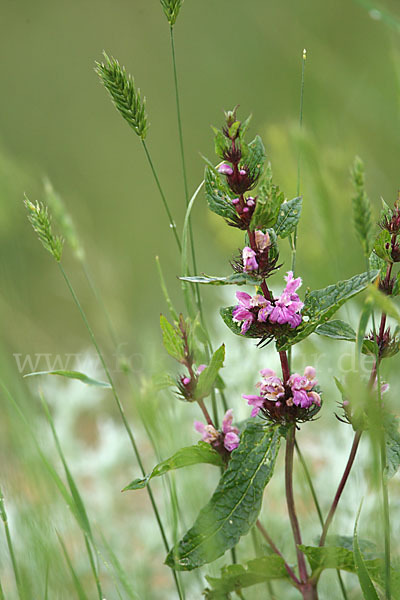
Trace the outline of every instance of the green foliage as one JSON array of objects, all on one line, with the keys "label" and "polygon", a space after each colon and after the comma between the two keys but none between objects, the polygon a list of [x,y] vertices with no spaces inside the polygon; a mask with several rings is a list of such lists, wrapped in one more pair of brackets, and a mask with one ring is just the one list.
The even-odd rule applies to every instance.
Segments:
[{"label": "green foliage", "polygon": [[381,259],[386,262],[392,262],[391,249],[391,236],[389,232],[384,228],[379,234],[376,239],[374,245],[374,251],[377,256]]},{"label": "green foliage", "polygon": [[109,93],[115,106],[121,115],[135,132],[143,141],[146,137],[148,125],[147,122],[147,114],[145,108],[145,98],[141,99],[140,90],[136,89],[133,77],[125,72],[125,68],[120,66],[119,62],[115,58],[110,58],[104,52],[104,62],[96,62],[96,71],[105,87]]},{"label": "green foliage", "polygon": [[280,444],[280,432],[278,427],[268,427],[258,422],[250,422],[242,434],[239,447],[233,451],[227,469],[223,474],[217,488],[208,504],[201,511],[193,526],[167,556],[166,565],[178,570],[191,570],[213,561],[235,546],[241,537],[249,531],[257,519],[261,506],[264,488],[272,476]]},{"label": "green foliage", "polygon": [[68,553],[65,545],[60,535],[57,533],[62,550],[69,569],[73,580],[74,585],[78,600],[88,600],[88,598],[81,583],[80,579],[73,566],[72,562]]},{"label": "green foliage", "polygon": [[397,308],[393,301],[385,294],[380,291],[374,286],[370,285],[368,288],[369,296],[371,300],[377,308],[381,309],[385,313],[394,319],[400,324],[400,313]]},{"label": "green foliage", "polygon": [[201,400],[209,395],[214,387],[220,370],[222,368],[225,357],[225,346],[223,343],[214,353],[209,364],[199,375],[194,394],[195,400]]},{"label": "green foliage", "polygon": [[226,155],[230,148],[231,144],[230,140],[218,129],[212,126],[214,133],[214,146],[215,154],[222,160],[224,160]]},{"label": "green foliage", "polygon": [[378,270],[381,278],[385,277],[387,265],[385,261],[381,258],[374,251],[370,253],[369,260],[369,265],[371,270]]},{"label": "green foliage", "polygon": [[160,315],[160,324],[162,332],[163,338],[163,343],[166,350],[173,358],[179,362],[183,362],[185,355],[184,342],[180,330],[169,323],[166,318],[162,315]]},{"label": "green foliage", "polygon": [[286,350],[291,346],[301,341],[314,332],[318,325],[325,323],[344,303],[365,289],[369,283],[375,279],[378,273],[376,271],[357,275],[347,280],[341,281],[322,289],[313,291],[307,294],[304,303],[304,307],[302,311],[303,318],[303,322],[291,333],[277,342],[277,349],[280,351]]},{"label": "green foliage", "polygon": [[296,228],[300,220],[302,207],[302,197],[298,197],[283,203],[280,208],[279,213],[274,229],[277,236],[283,239],[289,236]]},{"label": "green foliage", "polygon": [[400,444],[399,421],[397,417],[388,413],[386,413],[383,420],[387,462],[386,471],[386,475],[388,479],[392,478],[398,471],[400,464]]},{"label": "green foliage", "polygon": [[356,193],[352,201],[353,209],[353,217],[354,227],[366,257],[370,256],[373,238],[373,225],[371,213],[371,203],[365,192],[365,187],[364,166],[362,160],[356,156],[353,166],[352,173],[353,182]]},{"label": "green foliage", "polygon": [[51,223],[51,218],[48,212],[48,208],[41,203],[33,203],[25,196],[24,203],[28,211],[28,218],[45,249],[50,252],[57,262],[60,262],[62,253],[63,243],[62,237],[53,235]]},{"label": "green foliage", "polygon": [[339,340],[354,341],[356,340],[356,333],[350,325],[345,322],[341,320],[334,320],[326,322],[320,325],[315,329],[315,333],[319,335]]},{"label": "green foliage", "polygon": [[216,285],[256,285],[260,279],[250,273],[246,273],[234,273],[229,276],[225,277],[214,277],[206,275],[198,276],[184,277],[180,277],[181,280],[186,281],[193,283]]},{"label": "green foliage", "polygon": [[289,578],[283,560],[279,555],[272,555],[265,556],[248,561],[244,565],[236,564],[223,567],[219,578],[208,576],[206,578],[212,589],[206,589],[204,593],[207,600],[221,600],[230,597],[230,592],[240,592],[242,589],[274,579]]},{"label": "green foliage", "polygon": [[23,377],[28,377],[42,375],[56,375],[72,379],[78,380],[88,385],[106,388],[111,388],[111,385],[107,382],[100,381],[92,378],[83,373],[77,371],[67,370],[53,370],[51,371],[44,371],[28,373]]},{"label": "green foliage", "polygon": [[261,230],[267,228],[273,227],[277,220],[280,208],[285,199],[283,192],[280,191],[278,186],[272,183],[272,174],[270,162],[267,167],[265,175],[258,189],[256,206],[252,218],[250,225],[250,229],[254,231],[257,229]]},{"label": "green foliage", "polygon": [[236,212],[229,196],[228,191],[219,174],[214,170],[207,166],[205,170],[205,189],[208,205],[211,211],[227,219],[235,222],[237,218]]},{"label": "green foliage", "polygon": [[359,581],[362,590],[364,595],[365,600],[379,600],[374,586],[369,575],[366,563],[362,555],[358,539],[357,527],[360,511],[359,512],[356,519],[354,530],[353,541],[353,547],[355,568]]},{"label": "green foliage", "polygon": [[140,478],[136,479],[126,486],[122,491],[135,490],[144,488],[152,478],[161,476],[170,471],[201,463],[211,464],[222,467],[223,463],[221,456],[210,444],[201,441],[197,445],[181,448],[172,456],[156,465],[151,472],[144,478]]},{"label": "green foliage", "polygon": [[266,156],[265,148],[262,141],[260,136],[257,135],[248,145],[246,149],[243,147],[244,153],[245,163],[249,173],[251,179],[256,182],[259,178],[262,171]]},{"label": "green foliage", "polygon": [[172,28],[175,25],[180,9],[183,3],[183,0],[160,0],[163,9],[169,23]]}]

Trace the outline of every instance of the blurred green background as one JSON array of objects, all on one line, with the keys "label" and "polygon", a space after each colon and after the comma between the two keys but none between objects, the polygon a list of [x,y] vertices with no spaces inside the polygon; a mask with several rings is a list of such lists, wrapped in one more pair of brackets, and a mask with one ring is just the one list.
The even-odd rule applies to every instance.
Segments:
[{"label": "blurred green background", "polygon": [[[180,267],[173,238],[139,140],[118,115],[94,71],[94,60],[99,60],[103,49],[126,66],[147,99],[150,126],[148,144],[179,229],[184,221],[184,198],[177,135],[168,26],[158,0],[129,0],[64,2],[3,0],[0,10],[0,37],[2,46],[0,112],[0,303],[3,336],[1,374],[29,410],[40,410],[26,395],[13,355],[85,353],[90,342],[55,265],[31,231],[22,202],[24,193],[32,200],[43,199],[43,177],[48,177],[70,211],[86,250],[88,265],[135,372],[140,375],[156,371],[164,362],[158,326],[159,312],[166,312],[154,259],[159,256],[169,290],[178,307],[183,309],[177,277]],[[352,230],[350,167],[356,153],[365,160],[368,191],[378,217],[381,195],[391,205],[399,187],[399,106],[400,10],[395,0],[378,3],[349,1],[323,2],[316,0],[201,0],[185,0],[175,30],[184,135],[190,190],[194,191],[204,175],[203,154],[214,161],[213,140],[210,125],[221,126],[224,110],[240,103],[239,116],[253,115],[250,133],[262,135],[276,180],[289,198],[296,195],[298,151],[302,148],[302,186],[304,212],[300,227],[297,265],[305,286],[320,287],[363,270],[364,263]],[[241,243],[240,236],[209,211],[201,194],[192,214],[199,271],[214,275],[229,274],[229,262]],[[25,433],[20,431],[14,413],[3,396],[2,452],[9,495],[19,493],[27,464]],[[69,248],[64,248],[65,265],[110,360],[114,356],[103,313]],[[75,398],[76,422],[65,436],[74,459],[77,436],[91,443],[91,411],[109,411],[109,404],[90,404],[74,386],[50,389],[54,402],[59,391],[65,403]],[[234,291],[206,290],[204,294],[209,322],[216,324],[215,309],[232,298]],[[302,144],[296,131],[299,109],[302,48],[307,50]],[[163,570],[162,584],[142,573],[143,589],[166,589],[171,579]],[[215,326],[216,342],[226,337],[234,358],[243,355],[232,335]],[[174,424],[183,418],[180,404],[166,408],[173,437]],[[165,598],[162,593],[143,591],[142,598]],[[118,468],[131,463],[124,449]],[[128,474],[120,473],[117,486],[127,484]],[[133,502],[124,504],[127,523]],[[134,401],[129,407],[133,416],[139,410]],[[177,448],[166,441],[162,452]],[[193,440],[191,432],[183,435],[186,444]],[[288,267],[288,252],[283,251],[284,268]],[[188,428],[196,411],[188,412]],[[254,382],[256,367],[248,380]],[[144,492],[140,501],[147,507]]]}]

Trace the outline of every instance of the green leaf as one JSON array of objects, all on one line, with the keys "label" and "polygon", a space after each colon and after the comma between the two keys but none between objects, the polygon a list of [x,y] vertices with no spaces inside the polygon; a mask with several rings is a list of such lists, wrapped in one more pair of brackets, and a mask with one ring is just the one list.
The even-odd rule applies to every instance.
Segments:
[{"label": "green leaf", "polygon": [[374,586],[372,582],[365,563],[363,556],[362,556],[358,540],[357,528],[360,511],[359,511],[356,520],[354,529],[353,544],[354,560],[356,571],[359,581],[365,600],[379,600]]},{"label": "green leaf", "polygon": [[210,501],[201,511],[193,526],[170,552],[166,559],[166,565],[178,570],[191,570],[213,561],[224,554],[227,550],[235,546],[241,537],[249,531],[257,519],[261,506],[264,489],[272,476],[280,444],[280,432],[278,426],[268,427],[257,421],[248,424],[242,435],[238,448],[232,452],[230,461]]},{"label": "green leaf", "polygon": [[277,221],[274,227],[277,236],[283,239],[290,235],[296,228],[300,219],[302,207],[302,197],[298,197],[286,202],[281,205]]},{"label": "green leaf", "polygon": [[391,251],[391,236],[389,232],[384,229],[380,233],[377,237],[374,246],[374,251],[377,256],[386,262],[392,262]]},{"label": "green leaf", "polygon": [[263,166],[266,158],[266,154],[264,146],[260,136],[258,134],[248,145],[246,154],[244,162],[249,172],[250,177],[253,181],[257,181],[259,177],[262,172]]},{"label": "green leaf", "polygon": [[359,157],[356,157],[354,163],[352,173],[354,186],[356,191],[356,194],[352,201],[353,211],[353,219],[354,227],[366,257],[368,257],[371,251],[373,232],[373,226],[371,212],[371,203],[365,192],[364,169],[363,163]]},{"label": "green leaf", "polygon": [[277,220],[281,206],[284,200],[284,196],[283,192],[280,192],[279,187],[272,183],[272,175],[270,163],[267,168],[266,174],[258,189],[256,206],[252,218],[250,225],[250,230],[260,230],[273,227]]},{"label": "green leaf", "polygon": [[163,343],[166,350],[174,359],[180,362],[184,359],[184,342],[181,335],[179,330],[171,325],[162,314],[160,317],[160,325],[162,330],[163,338]]},{"label": "green leaf", "polygon": [[226,566],[221,569],[221,576],[218,578],[209,576],[205,576],[212,589],[205,589],[205,597],[209,600],[216,600],[220,598],[226,598],[230,592],[236,592],[248,587],[274,579],[289,578],[283,560],[279,555],[270,555],[251,560],[242,565],[238,564]]},{"label": "green leaf", "polygon": [[399,422],[397,417],[387,413],[384,418],[385,441],[386,447],[386,459],[387,457],[386,475],[388,479],[392,478],[398,470],[400,465],[400,443]]},{"label": "green leaf", "polygon": [[315,330],[316,334],[340,340],[355,341],[356,337],[356,333],[350,325],[343,321],[339,320],[332,320],[318,326]]},{"label": "green leaf", "polygon": [[280,338],[277,342],[277,351],[284,351],[294,344],[298,343],[313,333],[318,326],[328,321],[333,315],[345,302],[365,289],[369,282],[373,281],[378,275],[377,271],[359,274],[347,280],[341,281],[322,289],[313,291],[306,295],[302,312],[303,318],[303,322],[295,329],[287,335]]},{"label": "green leaf", "polygon": [[199,375],[194,394],[196,400],[200,400],[208,396],[211,392],[214,386],[220,369],[222,368],[225,357],[225,346],[223,343],[214,353],[209,364]]},{"label": "green leaf", "polygon": [[380,272],[379,274],[381,278],[384,278],[386,271],[387,265],[386,261],[381,258],[373,251],[370,255],[369,260],[369,265],[371,270],[377,270]]},{"label": "green leaf", "polygon": [[67,370],[53,370],[51,371],[46,371],[27,373],[24,377],[36,376],[41,375],[56,375],[78,380],[88,385],[96,386],[106,388],[111,388],[111,385],[107,382],[100,381],[92,378],[82,373],[77,371]]},{"label": "green leaf", "polygon": [[220,309],[220,314],[223,320],[228,327],[233,333],[242,337],[253,338],[260,338],[261,336],[255,325],[250,326],[249,330],[244,334],[241,333],[241,324],[234,321],[232,317],[232,312],[235,306],[228,306]]},{"label": "green leaf", "polygon": [[230,149],[231,143],[229,139],[225,137],[225,136],[219,129],[212,127],[215,135],[214,140],[214,147],[216,155],[224,161],[226,156]]},{"label": "green leaf", "polygon": [[376,307],[380,309],[385,313],[393,318],[400,324],[400,313],[397,308],[393,301],[385,294],[380,291],[374,286],[369,286],[368,288],[369,296],[374,303]]},{"label": "green leaf", "polygon": [[207,166],[205,170],[205,189],[208,205],[211,211],[231,221],[236,222],[237,220],[237,216],[236,211],[232,203],[225,185],[223,184],[220,176],[213,170]]},{"label": "green leaf", "polygon": [[214,285],[257,285],[260,279],[254,276],[249,273],[234,273],[229,276],[225,277],[215,277],[206,275],[186,277],[180,277],[179,279],[193,283],[205,284]]},{"label": "green leaf", "polygon": [[205,463],[223,467],[223,461],[221,455],[209,444],[205,442],[200,442],[196,445],[182,448],[169,458],[156,465],[151,472],[144,478],[135,479],[121,491],[143,489],[152,478],[161,476],[170,471],[197,464]]}]

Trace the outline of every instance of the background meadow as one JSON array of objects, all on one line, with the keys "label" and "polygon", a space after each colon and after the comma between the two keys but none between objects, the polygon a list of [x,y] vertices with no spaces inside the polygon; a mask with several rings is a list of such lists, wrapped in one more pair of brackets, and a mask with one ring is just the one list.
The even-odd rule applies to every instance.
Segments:
[{"label": "background meadow", "polygon": [[[92,67],[104,49],[124,64],[147,99],[150,128],[147,141],[179,229],[183,225],[184,205],[167,23],[158,1],[21,2],[4,2],[0,10],[0,43],[3,47],[0,75],[0,306],[2,329],[0,352],[0,433],[1,483],[20,580],[20,598],[95,598],[97,593],[82,530],[55,481],[67,481],[40,399],[40,390],[49,405],[62,449],[85,504],[96,546],[104,598],[175,599],[171,572],[163,564],[164,552],[145,491],[119,493],[139,472],[110,392],[71,381],[22,379],[23,373],[65,365],[104,379],[77,311],[55,265],[32,233],[23,205],[23,194],[42,201],[50,193],[46,177],[67,205],[85,251],[87,267],[110,317],[117,344],[112,338],[104,312],[71,248],[64,248],[64,262],[109,363],[148,470],[157,460],[198,439],[191,423],[199,416],[195,406],[183,405],[171,392],[157,391],[158,376],[174,366],[162,349],[158,314],[168,311],[161,292],[155,259],[158,255],[168,289],[178,309],[183,309],[178,280],[180,260],[140,143],[114,110]],[[396,0],[322,3],[315,0],[185,1],[175,31],[189,187],[192,193],[203,178],[204,155],[214,160],[212,125],[220,126],[224,110],[239,103],[241,118],[252,112],[251,134],[261,134],[277,181],[289,198],[296,194],[298,152],[301,147],[303,209],[296,265],[306,287],[319,288],[363,270],[363,258],[352,229],[350,165],[357,153],[365,162],[368,190],[378,218],[381,196],[392,204],[400,187],[399,158],[400,14]],[[344,342],[328,343],[313,335],[294,352],[294,365],[315,364],[326,398],[320,420],[303,426],[299,438],[317,482],[324,513],[341,474],[352,436],[351,430],[333,417],[339,397],[331,377],[350,369],[353,349]],[[225,377],[229,402],[240,419],[249,415],[241,394],[252,393],[259,369],[271,364],[272,349],[256,350],[251,341],[236,339],[219,320],[217,307],[230,304],[235,290],[203,289],[207,318],[216,344],[227,341]],[[219,474],[211,467],[199,466],[179,472],[153,486],[171,540],[189,526],[215,486]],[[201,194],[192,213],[199,272],[224,276],[240,242],[238,234],[209,212]],[[376,540],[379,536],[376,507],[369,492],[373,484],[366,438],[334,524],[335,533],[351,535],[360,495],[366,495],[359,535]],[[280,533],[287,524],[282,478],[276,477],[269,488],[262,519],[288,556],[294,558],[293,544]],[[311,544],[319,531],[308,489],[299,468],[296,487],[304,538]],[[4,532],[0,531],[0,579],[6,599],[19,598]],[[200,598],[206,573],[216,574],[229,555],[198,573],[182,574],[187,599]],[[394,555],[398,551],[400,483],[398,474],[390,483]],[[302,48],[308,48],[302,136],[297,130]],[[383,377],[391,381],[390,399],[396,412],[397,357],[383,363]],[[323,577],[320,598],[334,598],[336,579],[327,572]],[[350,598],[361,598],[355,576],[345,576]],[[254,553],[250,535],[238,546],[238,558]],[[343,312],[353,327],[357,327],[357,300]],[[274,597],[261,585],[247,593],[246,598]],[[274,585],[275,598],[281,598],[279,585]],[[281,255],[288,269],[289,253]]]}]

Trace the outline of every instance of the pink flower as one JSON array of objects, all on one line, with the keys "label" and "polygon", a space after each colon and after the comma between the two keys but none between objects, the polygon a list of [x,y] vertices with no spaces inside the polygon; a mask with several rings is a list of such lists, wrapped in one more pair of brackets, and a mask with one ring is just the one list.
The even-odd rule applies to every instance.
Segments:
[{"label": "pink flower", "polygon": [[292,401],[293,404],[302,408],[309,408],[313,403],[320,407],[321,401],[319,394],[312,390],[318,383],[315,377],[316,372],[313,367],[309,366],[305,368],[303,376],[296,373],[291,375],[288,382],[293,394],[292,398],[289,398],[288,402]]},{"label": "pink flower", "polygon": [[229,409],[224,416],[222,424],[222,433],[216,430],[213,425],[208,424],[206,425],[198,421],[194,421],[194,427],[202,436],[202,440],[212,445],[222,438],[223,438],[223,445],[228,452],[232,452],[239,444],[239,432],[238,428],[232,425],[233,417],[233,409]]},{"label": "pink flower", "polygon": [[313,405],[320,406],[321,402],[320,396],[314,389],[318,382],[315,378],[315,369],[309,366],[305,368],[304,375],[296,373],[290,376],[287,382],[286,389],[281,378],[276,375],[275,371],[268,369],[261,370],[262,380],[256,384],[260,391],[260,395],[244,395],[243,398],[247,400],[249,405],[253,407],[251,414],[252,417],[256,416],[266,403],[265,407],[268,411],[268,402],[274,402],[276,407],[283,405],[290,406],[294,405],[303,408],[308,408]]},{"label": "pink flower", "polygon": [[241,333],[244,334],[246,333],[255,319],[254,314],[249,310],[254,307],[252,305],[252,297],[248,294],[244,292],[237,292],[235,297],[239,300],[239,305],[234,308],[232,312],[232,317],[235,322],[243,322],[241,329]]},{"label": "pink flower", "polygon": [[223,419],[222,426],[222,431],[224,435],[224,445],[226,449],[230,452],[236,448],[239,444],[239,432],[238,427],[232,426],[233,416],[233,409],[228,409]]},{"label": "pink flower", "polygon": [[249,247],[244,247],[243,252],[242,250],[243,262],[243,270],[246,272],[256,270],[258,269],[258,264],[256,258],[256,253]]},{"label": "pink flower", "polygon": [[224,175],[225,175],[229,176],[233,174],[233,170],[231,166],[225,163],[222,163],[218,168],[218,172]]},{"label": "pink flower", "polygon": [[243,395],[242,397],[248,401],[248,405],[253,407],[251,414],[251,417],[255,417],[258,414],[264,403],[264,399],[262,396],[252,395]]}]

